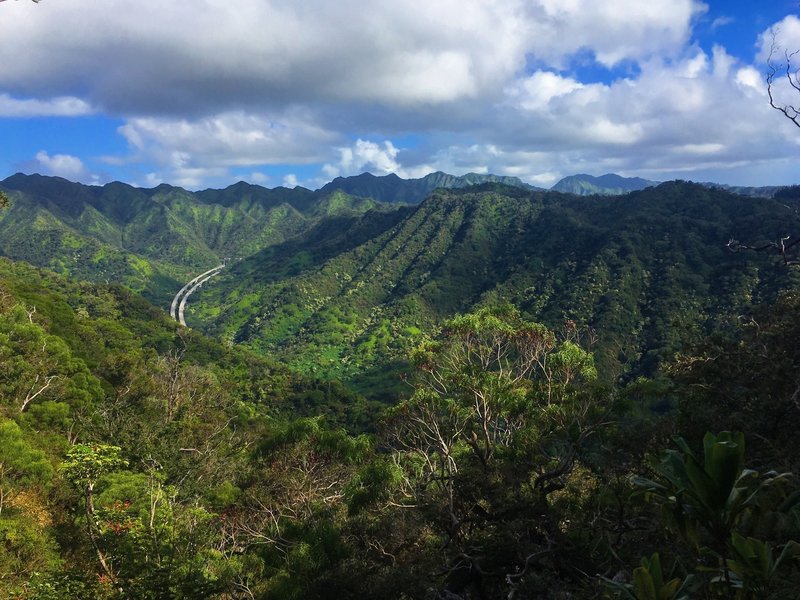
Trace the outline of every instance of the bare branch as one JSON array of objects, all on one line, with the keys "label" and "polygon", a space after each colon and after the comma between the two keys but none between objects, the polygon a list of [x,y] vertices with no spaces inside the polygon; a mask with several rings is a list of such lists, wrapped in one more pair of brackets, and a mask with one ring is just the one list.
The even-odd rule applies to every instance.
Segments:
[{"label": "bare branch", "polygon": [[37,389],[41,376],[37,374],[21,405],[19,412],[24,412],[28,405],[36,398],[44,392],[51,386],[52,382],[58,379],[59,375],[46,376],[44,379],[44,383]]},{"label": "bare branch", "polygon": [[800,128],[800,109],[795,105],[788,103],[784,104],[776,100],[774,92],[777,85],[776,79],[785,77],[790,87],[800,93],[800,68],[795,68],[792,61],[800,51],[796,50],[792,52],[784,51],[784,57],[780,64],[776,64],[774,58],[779,50],[774,32],[773,31],[770,53],[767,61],[768,69],[766,80],[770,106],[781,113],[790,121]]}]

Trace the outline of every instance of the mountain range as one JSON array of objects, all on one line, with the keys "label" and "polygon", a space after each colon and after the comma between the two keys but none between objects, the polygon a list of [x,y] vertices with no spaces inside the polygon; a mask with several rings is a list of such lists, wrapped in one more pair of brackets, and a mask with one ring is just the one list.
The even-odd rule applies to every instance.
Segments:
[{"label": "mountain range", "polygon": [[[733,254],[724,247],[729,238],[772,239],[785,233],[792,196],[777,201],[749,198],[707,185],[673,182],[618,195],[579,195],[533,188],[516,179],[476,175],[457,177],[437,173],[415,180],[367,175],[335,180],[319,190],[266,188],[241,182],[224,189],[193,192],[166,185],[144,190],[119,183],[91,187],[52,177],[15,175],[0,183],[13,202],[0,216],[0,254],[82,279],[123,283],[165,308],[176,291],[193,276],[230,258],[230,267],[192,296],[186,321],[230,343],[241,343],[263,354],[275,355],[302,372],[351,381],[364,391],[386,387],[386,377],[424,333],[445,318],[483,304],[511,301],[529,317],[555,327],[567,320],[598,334],[597,356],[605,371],[619,377],[654,372],[660,363],[689,339],[698,339],[735,311],[795,284],[795,276],[764,255]],[[607,176],[590,180],[577,176],[562,186],[579,184],[635,187],[653,183]]]},{"label": "mountain range", "polygon": [[[318,191],[238,185],[195,193],[167,185],[142,190],[119,183],[94,188],[56,178],[17,175],[0,183],[0,255],[0,290],[0,597],[33,599],[214,598],[539,598],[597,598],[615,586],[627,597],[648,597],[671,586],[699,596],[793,597],[800,581],[796,563],[770,567],[767,596],[761,559],[797,539],[797,486],[786,474],[800,470],[796,450],[800,282],[793,236],[800,230],[800,185],[774,190],[774,198],[754,197],[707,185],[673,181],[614,196],[583,185],[580,195],[488,180],[472,184],[438,175],[436,188],[417,200],[427,181],[361,176]],[[741,523],[731,521],[729,506],[708,507],[709,481],[720,476],[759,506]],[[166,315],[172,296],[186,281],[227,259],[221,272],[192,294],[185,328]],[[661,586],[661,556],[665,565],[690,565]],[[692,528],[693,544],[680,544],[674,523]],[[630,584],[606,578],[626,568],[635,573]],[[719,547],[737,559],[717,561]],[[685,476],[690,465],[704,477]],[[726,526],[724,537],[707,524]]]}]

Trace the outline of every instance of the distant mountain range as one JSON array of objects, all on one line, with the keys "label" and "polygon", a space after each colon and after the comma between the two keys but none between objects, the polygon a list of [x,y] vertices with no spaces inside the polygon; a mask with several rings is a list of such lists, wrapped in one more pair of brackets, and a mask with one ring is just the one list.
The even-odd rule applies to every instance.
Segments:
[{"label": "distant mountain range", "polygon": [[[597,177],[585,174],[578,174],[563,178],[551,187],[551,190],[583,196],[596,195],[620,195],[659,185],[661,182],[634,177],[630,178],[620,176],[616,174],[608,174]],[[703,182],[699,184],[711,188],[720,189],[745,196],[767,198],[771,198],[787,186],[762,186],[758,187],[746,186],[734,186],[710,182]]]},{"label": "distant mountain range", "polygon": [[[528,190],[543,190],[543,188],[530,185],[515,177],[471,173],[461,176],[455,176],[440,172],[434,172],[421,178],[404,179],[394,174],[378,176],[369,173],[348,177],[338,177],[314,193],[325,195],[337,189],[352,196],[370,198],[380,202],[418,204],[437,188],[457,189],[489,183],[496,183]],[[635,177],[625,177],[615,174],[607,174],[600,176],[594,176],[587,174],[577,174],[565,177],[552,186],[550,190],[582,196],[601,195],[621,195],[659,185],[661,182]],[[704,182],[699,185],[721,189],[746,196],[770,198],[783,186],[764,186],[760,187],[732,186],[710,182]]]},{"label": "distant mountain range", "polygon": [[597,177],[585,174],[578,174],[563,178],[550,189],[556,191],[584,196],[589,195],[617,195],[639,190],[657,185],[661,182],[651,181],[636,177],[628,178],[613,174],[608,174]]},{"label": "distant mountain range", "polygon": [[240,182],[222,190],[189,191],[164,184],[151,189],[143,189],[117,182],[101,186],[87,186],[55,177],[16,174],[0,183],[11,200],[11,208],[0,212],[0,255],[51,269],[61,274],[86,279],[122,283],[143,294],[152,301],[162,305],[190,275],[203,271],[227,257],[237,258],[250,255],[264,248],[290,239],[321,221],[335,217],[345,219],[370,211],[386,211],[386,207],[373,199],[355,198],[336,190],[325,194],[301,188],[281,188],[269,189]]}]

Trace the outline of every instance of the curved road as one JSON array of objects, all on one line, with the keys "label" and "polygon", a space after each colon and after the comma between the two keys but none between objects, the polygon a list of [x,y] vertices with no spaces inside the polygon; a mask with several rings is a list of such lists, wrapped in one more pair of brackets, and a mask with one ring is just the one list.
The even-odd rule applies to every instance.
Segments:
[{"label": "curved road", "polygon": [[170,309],[170,316],[182,325],[187,326],[184,317],[185,307],[189,296],[206,281],[218,273],[226,265],[222,264],[199,275],[194,278],[181,288],[172,301]]}]

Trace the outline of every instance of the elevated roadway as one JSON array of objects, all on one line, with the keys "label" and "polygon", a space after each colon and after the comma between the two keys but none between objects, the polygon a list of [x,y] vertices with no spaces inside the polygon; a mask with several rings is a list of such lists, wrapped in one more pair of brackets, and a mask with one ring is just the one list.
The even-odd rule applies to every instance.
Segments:
[{"label": "elevated roadway", "polygon": [[222,264],[207,271],[195,277],[182,287],[175,296],[172,301],[170,309],[170,316],[182,325],[187,326],[184,317],[185,309],[187,301],[190,295],[204,283],[217,274],[226,266]]}]

